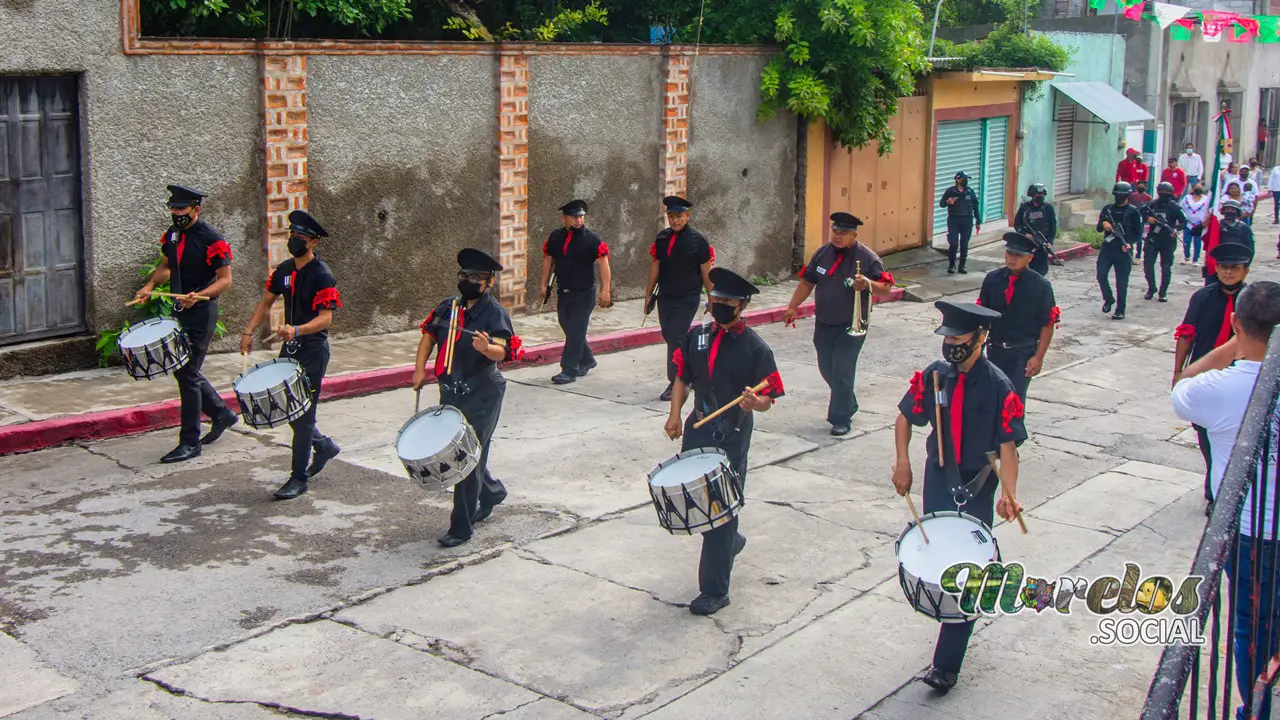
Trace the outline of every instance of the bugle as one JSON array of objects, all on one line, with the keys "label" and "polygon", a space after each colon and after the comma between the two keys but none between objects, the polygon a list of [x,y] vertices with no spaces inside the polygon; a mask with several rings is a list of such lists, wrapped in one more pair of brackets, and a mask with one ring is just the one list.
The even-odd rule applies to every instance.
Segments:
[{"label": "bugle", "polygon": [[858,337],[865,336],[869,326],[871,303],[871,289],[861,290],[856,289],[856,278],[861,276],[860,267],[860,261],[855,261],[853,316],[851,325],[847,331],[847,335]]}]

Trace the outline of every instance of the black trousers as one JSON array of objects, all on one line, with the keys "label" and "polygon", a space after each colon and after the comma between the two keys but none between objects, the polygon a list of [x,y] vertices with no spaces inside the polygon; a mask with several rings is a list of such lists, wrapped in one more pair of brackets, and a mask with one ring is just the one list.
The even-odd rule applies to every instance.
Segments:
[{"label": "black trousers", "polygon": [[494,371],[494,378],[473,380],[474,390],[464,396],[456,395],[441,385],[440,404],[455,406],[460,410],[474,430],[481,445],[481,452],[479,462],[475,469],[453,489],[453,506],[449,534],[460,539],[468,539],[472,536],[474,519],[480,504],[491,506],[501,503],[507,494],[505,487],[490,475],[487,466],[492,437],[498,423],[505,391],[506,381]]},{"label": "black trousers", "polygon": [[[735,517],[727,523],[701,534],[703,541],[698,573],[700,593],[715,597],[721,597],[729,594],[730,579],[734,561],[734,550],[740,539],[745,543],[745,538],[738,532],[739,516]],[[753,426],[753,418],[748,414],[739,428],[726,430],[727,423],[719,424],[714,421],[697,430],[693,426],[699,417],[696,411],[685,420],[681,451],[702,447],[717,447],[727,454],[731,466],[738,475],[741,486],[745,488],[748,465],[748,453]]]},{"label": "black trousers", "polygon": [[1210,440],[1206,428],[1196,425],[1192,425],[1197,434],[1198,444],[1202,454],[1206,466],[1204,490],[1205,498],[1208,502],[1213,502],[1213,496],[1211,484],[1211,469],[1212,465]]},{"label": "black trousers", "polygon": [[1155,266],[1158,258],[1161,268],[1161,275],[1158,291],[1159,297],[1165,297],[1171,282],[1173,261],[1178,244],[1177,239],[1170,237],[1157,237],[1150,240],[1144,260],[1144,273],[1149,292],[1156,293],[1157,289],[1155,278]]},{"label": "black trousers", "polygon": [[[1105,303],[1115,304],[1117,312],[1123,313],[1126,307],[1128,284],[1133,261],[1127,253],[1120,253],[1105,251],[1099,254],[1097,264],[1097,279]],[[1114,295],[1109,280],[1109,274],[1114,269],[1116,284],[1116,290]]]},{"label": "black trousers", "polygon": [[675,351],[683,346],[695,318],[702,299],[701,293],[681,295],[668,295],[660,293],[657,300],[657,307],[661,332],[667,347],[666,373],[669,382],[673,382],[676,376],[676,367],[672,358]]},{"label": "black trousers", "polygon": [[[942,470],[934,463],[929,463],[926,468],[922,499],[925,513],[958,509],[980,520],[989,526],[993,525],[995,497],[998,484],[994,476],[990,476],[984,487],[962,508],[957,506],[945,480]],[[960,672],[975,622],[941,624],[932,663],[935,668],[955,672]],[[962,471],[962,479],[967,482],[974,478],[975,472]]]},{"label": "black trousers", "polygon": [[278,357],[296,360],[301,366],[308,381],[311,392],[311,406],[305,415],[289,423],[293,431],[291,472],[294,479],[305,481],[308,479],[307,470],[313,450],[318,450],[332,443],[332,439],[320,432],[316,421],[321,384],[330,358],[330,349],[327,341],[300,343],[292,355],[288,350],[288,343],[281,351]]},{"label": "black trousers", "polygon": [[855,382],[858,358],[867,336],[849,336],[846,326],[816,322],[813,340],[817,352],[818,366],[822,377],[831,390],[826,421],[833,425],[848,424],[859,408],[855,391]]},{"label": "black trousers", "polygon": [[987,344],[987,358],[1000,369],[1010,380],[1016,393],[1025,405],[1030,378],[1026,377],[1026,366],[1029,360],[1035,355],[1036,345],[1012,348],[1003,348],[994,344]]},{"label": "black trousers", "polygon": [[1037,249],[1033,254],[1032,260],[1029,266],[1031,270],[1035,271],[1043,276],[1047,276],[1049,265],[1049,256],[1046,250]]},{"label": "black trousers", "polygon": [[974,226],[974,216],[962,216],[948,215],[947,222],[948,259],[950,265],[956,265],[958,256],[959,267],[964,267],[966,263],[970,240]]},{"label": "black trousers", "polygon": [[188,310],[177,312],[173,315],[182,328],[188,340],[190,351],[189,361],[173,373],[178,386],[181,405],[181,419],[180,444],[194,446],[199,444],[201,433],[200,420],[202,413],[211,419],[225,416],[229,411],[225,403],[201,371],[218,320],[218,306],[216,300],[197,304]]},{"label": "black trousers", "polygon": [[566,337],[562,353],[561,369],[568,374],[577,374],[580,366],[592,364],[595,358],[587,342],[587,334],[591,314],[596,301],[595,287],[582,290],[563,291],[558,294],[557,310],[559,324]]}]

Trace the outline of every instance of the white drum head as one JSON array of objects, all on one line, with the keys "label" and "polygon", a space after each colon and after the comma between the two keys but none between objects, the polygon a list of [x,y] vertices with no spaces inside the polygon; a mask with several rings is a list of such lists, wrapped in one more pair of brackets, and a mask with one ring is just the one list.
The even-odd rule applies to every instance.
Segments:
[{"label": "white drum head", "polygon": [[128,348],[141,347],[154,343],[178,330],[180,326],[176,321],[168,318],[157,318],[132,327],[119,337],[119,346]]},{"label": "white drum head", "polygon": [[300,366],[295,362],[277,362],[253,368],[235,383],[235,391],[246,394],[260,392],[282,385],[290,378],[300,372]]},{"label": "white drum head", "polygon": [[397,442],[396,450],[399,457],[408,460],[422,460],[432,457],[447,447],[456,437],[465,419],[461,412],[451,407],[445,406],[440,412],[428,411],[413,420],[403,428]]},{"label": "white drum head", "polygon": [[650,480],[651,485],[658,487],[679,487],[690,481],[701,477],[717,469],[723,464],[728,465],[728,457],[721,452],[701,452],[675,461],[659,470]]},{"label": "white drum head", "polygon": [[913,526],[901,538],[898,550],[898,559],[903,568],[923,582],[940,585],[941,576],[946,569],[958,563],[972,563],[983,567],[995,559],[996,545],[989,530],[981,524],[955,515],[925,516],[922,520],[930,542],[926,544],[920,532],[920,525]]}]

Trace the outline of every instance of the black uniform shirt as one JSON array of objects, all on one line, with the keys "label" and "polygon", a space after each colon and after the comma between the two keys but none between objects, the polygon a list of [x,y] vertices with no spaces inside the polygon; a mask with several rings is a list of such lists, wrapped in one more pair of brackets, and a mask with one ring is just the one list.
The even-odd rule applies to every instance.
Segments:
[{"label": "black uniform shirt", "polygon": [[[932,374],[936,369],[950,405],[943,408],[945,416],[944,425],[953,435],[949,448],[960,447],[960,468],[962,472],[976,472],[987,466],[987,451],[999,452],[1000,445],[1006,442],[1020,443],[1028,437],[1023,422],[1024,408],[1007,377],[993,364],[984,357],[978,360],[968,373],[960,374],[947,362],[940,360],[914,375],[909,389],[900,402],[898,408],[911,424],[920,427],[935,421],[935,397]],[[926,449],[928,466],[937,467],[937,441],[934,435],[936,428],[929,436]],[[961,437],[958,444],[953,441],[956,433]]]},{"label": "black uniform shirt", "polygon": [[1232,296],[1224,292],[1220,284],[1215,282],[1196,291],[1191,297],[1183,323],[1175,330],[1175,338],[1191,338],[1193,343],[1189,360],[1193,362],[1229,340],[1234,332],[1230,324],[1230,315],[1234,311],[1239,292]]},{"label": "black uniform shirt", "polygon": [[[298,270],[295,258],[289,258],[279,264],[266,283],[266,290],[274,295],[283,296],[285,321],[289,325],[303,325],[315,319],[323,309],[333,310],[341,307],[340,294],[336,287],[336,280],[327,265],[320,258],[315,258]],[[327,329],[321,332],[297,337],[300,342],[314,342],[327,340]]]},{"label": "black uniform shirt", "polygon": [[[962,190],[953,185],[946,190],[940,200],[939,206],[948,209],[949,216],[956,217],[967,217],[976,216],[977,223],[981,225],[981,207],[975,192],[971,187],[967,186]],[[958,198],[954,204],[948,205],[947,200],[953,197]]]},{"label": "black uniform shirt", "polygon": [[562,292],[592,289],[595,283],[595,263],[600,258],[607,257],[609,253],[608,246],[593,232],[585,227],[571,232],[563,228],[552,231],[543,248],[544,254],[553,258],[557,285]]},{"label": "black uniform shirt", "polygon": [[1009,347],[1035,346],[1043,328],[1058,322],[1060,315],[1051,283],[1043,276],[1029,269],[1016,276],[1007,268],[999,268],[988,273],[984,278],[977,302],[981,306],[1000,312],[1002,316],[994,322],[989,338],[992,343]]},{"label": "black uniform shirt", "polygon": [[701,265],[714,260],[714,252],[705,236],[693,227],[687,225],[679,234],[669,227],[659,232],[650,249],[650,255],[659,261],[658,287],[660,295],[680,296],[700,293],[703,287]]},{"label": "black uniform shirt", "polygon": [[[469,308],[459,299],[459,319],[461,327],[470,330],[487,332],[491,338],[507,340],[507,361],[519,355],[520,346],[519,338],[515,336],[511,320],[507,311],[491,293],[485,293]],[[431,333],[437,342],[435,373],[437,377],[446,380],[455,379],[446,373],[448,350],[445,343],[450,323],[451,304],[456,298],[450,298],[441,302],[427,317],[420,326],[424,334]],[[465,380],[482,376],[489,372],[496,363],[475,350],[472,336],[456,332],[453,365],[454,377]]]},{"label": "black uniform shirt", "polygon": [[1108,238],[1103,244],[1101,252],[1109,252],[1116,255],[1124,254],[1123,244],[1129,244],[1132,250],[1133,244],[1141,239],[1143,222],[1141,212],[1131,204],[1118,206],[1113,203],[1105,206],[1100,214],[1096,228],[1098,232],[1104,232],[1103,222],[1111,222],[1113,227],[1117,227],[1123,238],[1112,239]]},{"label": "black uniform shirt", "polygon": [[1020,206],[1015,216],[1013,225],[1016,231],[1023,233],[1025,228],[1029,227],[1041,234],[1043,238],[1035,238],[1052,244],[1054,240],[1057,230],[1056,212],[1052,205],[1045,203],[1037,205],[1033,202],[1027,201]]},{"label": "black uniform shirt", "polygon": [[172,226],[167,230],[161,240],[162,252],[167,259],[171,274],[170,286],[172,292],[182,294],[204,290],[216,280],[216,270],[231,264],[232,254],[229,245],[215,229],[203,221],[198,221],[185,230]]},{"label": "black uniform shirt", "polygon": [[[706,415],[740,396],[746,387],[753,387],[768,378],[773,384],[760,393],[776,398],[785,393],[772,351],[765,342],[755,331],[741,323],[728,332],[715,323],[707,323],[687,335],[683,348],[679,348],[672,354],[678,376],[685,384],[693,388],[696,409]],[[739,427],[745,412],[739,405],[720,416],[728,427]]]},{"label": "black uniform shirt", "polygon": [[1157,218],[1158,223],[1151,227],[1150,234],[1153,239],[1177,239],[1177,235],[1159,224],[1162,223],[1175,231],[1180,231],[1186,224],[1186,218],[1178,202],[1170,197],[1166,198],[1162,196],[1144,206],[1141,211],[1144,222],[1151,217]]},{"label": "black uniform shirt", "polygon": [[852,324],[853,312],[854,288],[845,286],[845,280],[855,277],[855,263],[861,263],[861,273],[871,280],[893,282],[892,275],[886,272],[881,258],[862,243],[856,242],[849,249],[841,249],[829,243],[819,248],[799,273],[800,278],[815,286],[815,320],[824,324],[847,326]]}]

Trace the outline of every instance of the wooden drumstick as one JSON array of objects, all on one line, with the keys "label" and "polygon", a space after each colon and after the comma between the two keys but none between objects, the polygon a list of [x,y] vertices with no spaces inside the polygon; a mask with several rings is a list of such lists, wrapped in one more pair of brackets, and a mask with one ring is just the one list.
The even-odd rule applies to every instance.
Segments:
[{"label": "wooden drumstick", "polygon": [[940,397],[941,397],[941,391],[939,385],[939,372],[935,370],[932,375],[935,397],[935,421],[936,435],[938,447],[938,462],[939,466],[944,466],[944,459],[945,453],[942,433],[943,433]]},{"label": "wooden drumstick", "polygon": [[420,410],[420,400],[421,388],[415,389],[415,409],[414,413],[416,417]]},{"label": "wooden drumstick", "polygon": [[925,532],[919,515],[917,511],[912,498],[908,492],[904,496],[909,507],[911,513],[916,524],[920,531],[921,535],[924,540],[925,544],[929,544],[929,540]]},{"label": "wooden drumstick", "polygon": [[993,452],[987,452],[987,459],[993,473],[996,477],[1002,492],[1006,500],[1010,503],[1010,507],[1013,511],[1017,522],[1023,534],[1027,534],[1028,530],[1021,512],[1017,510],[1017,505],[1000,475],[996,460],[996,454]]},{"label": "wooden drumstick", "polygon": [[451,305],[450,323],[448,333],[447,344],[446,367],[446,374],[452,376],[452,364],[454,356],[455,343],[455,335],[458,324],[458,303],[456,298]]},{"label": "wooden drumstick", "polygon": [[[737,399],[725,405],[709,415],[698,421],[694,424],[694,428],[698,429],[710,421],[743,402],[745,398],[740,395]],[[758,393],[762,391],[770,385],[770,381],[766,379],[752,388],[753,392]]]},{"label": "wooden drumstick", "polygon": [[243,356],[242,370],[241,375],[243,375],[247,372],[248,366],[250,359],[250,355],[246,352]]},{"label": "wooden drumstick", "polygon": [[[186,296],[184,295],[165,292],[154,291],[150,294],[155,297],[181,298]],[[135,299],[126,303],[126,307],[128,307],[140,304],[145,301],[139,300],[135,298]],[[212,299],[210,296],[195,295],[195,299],[199,301],[208,301]]]}]

